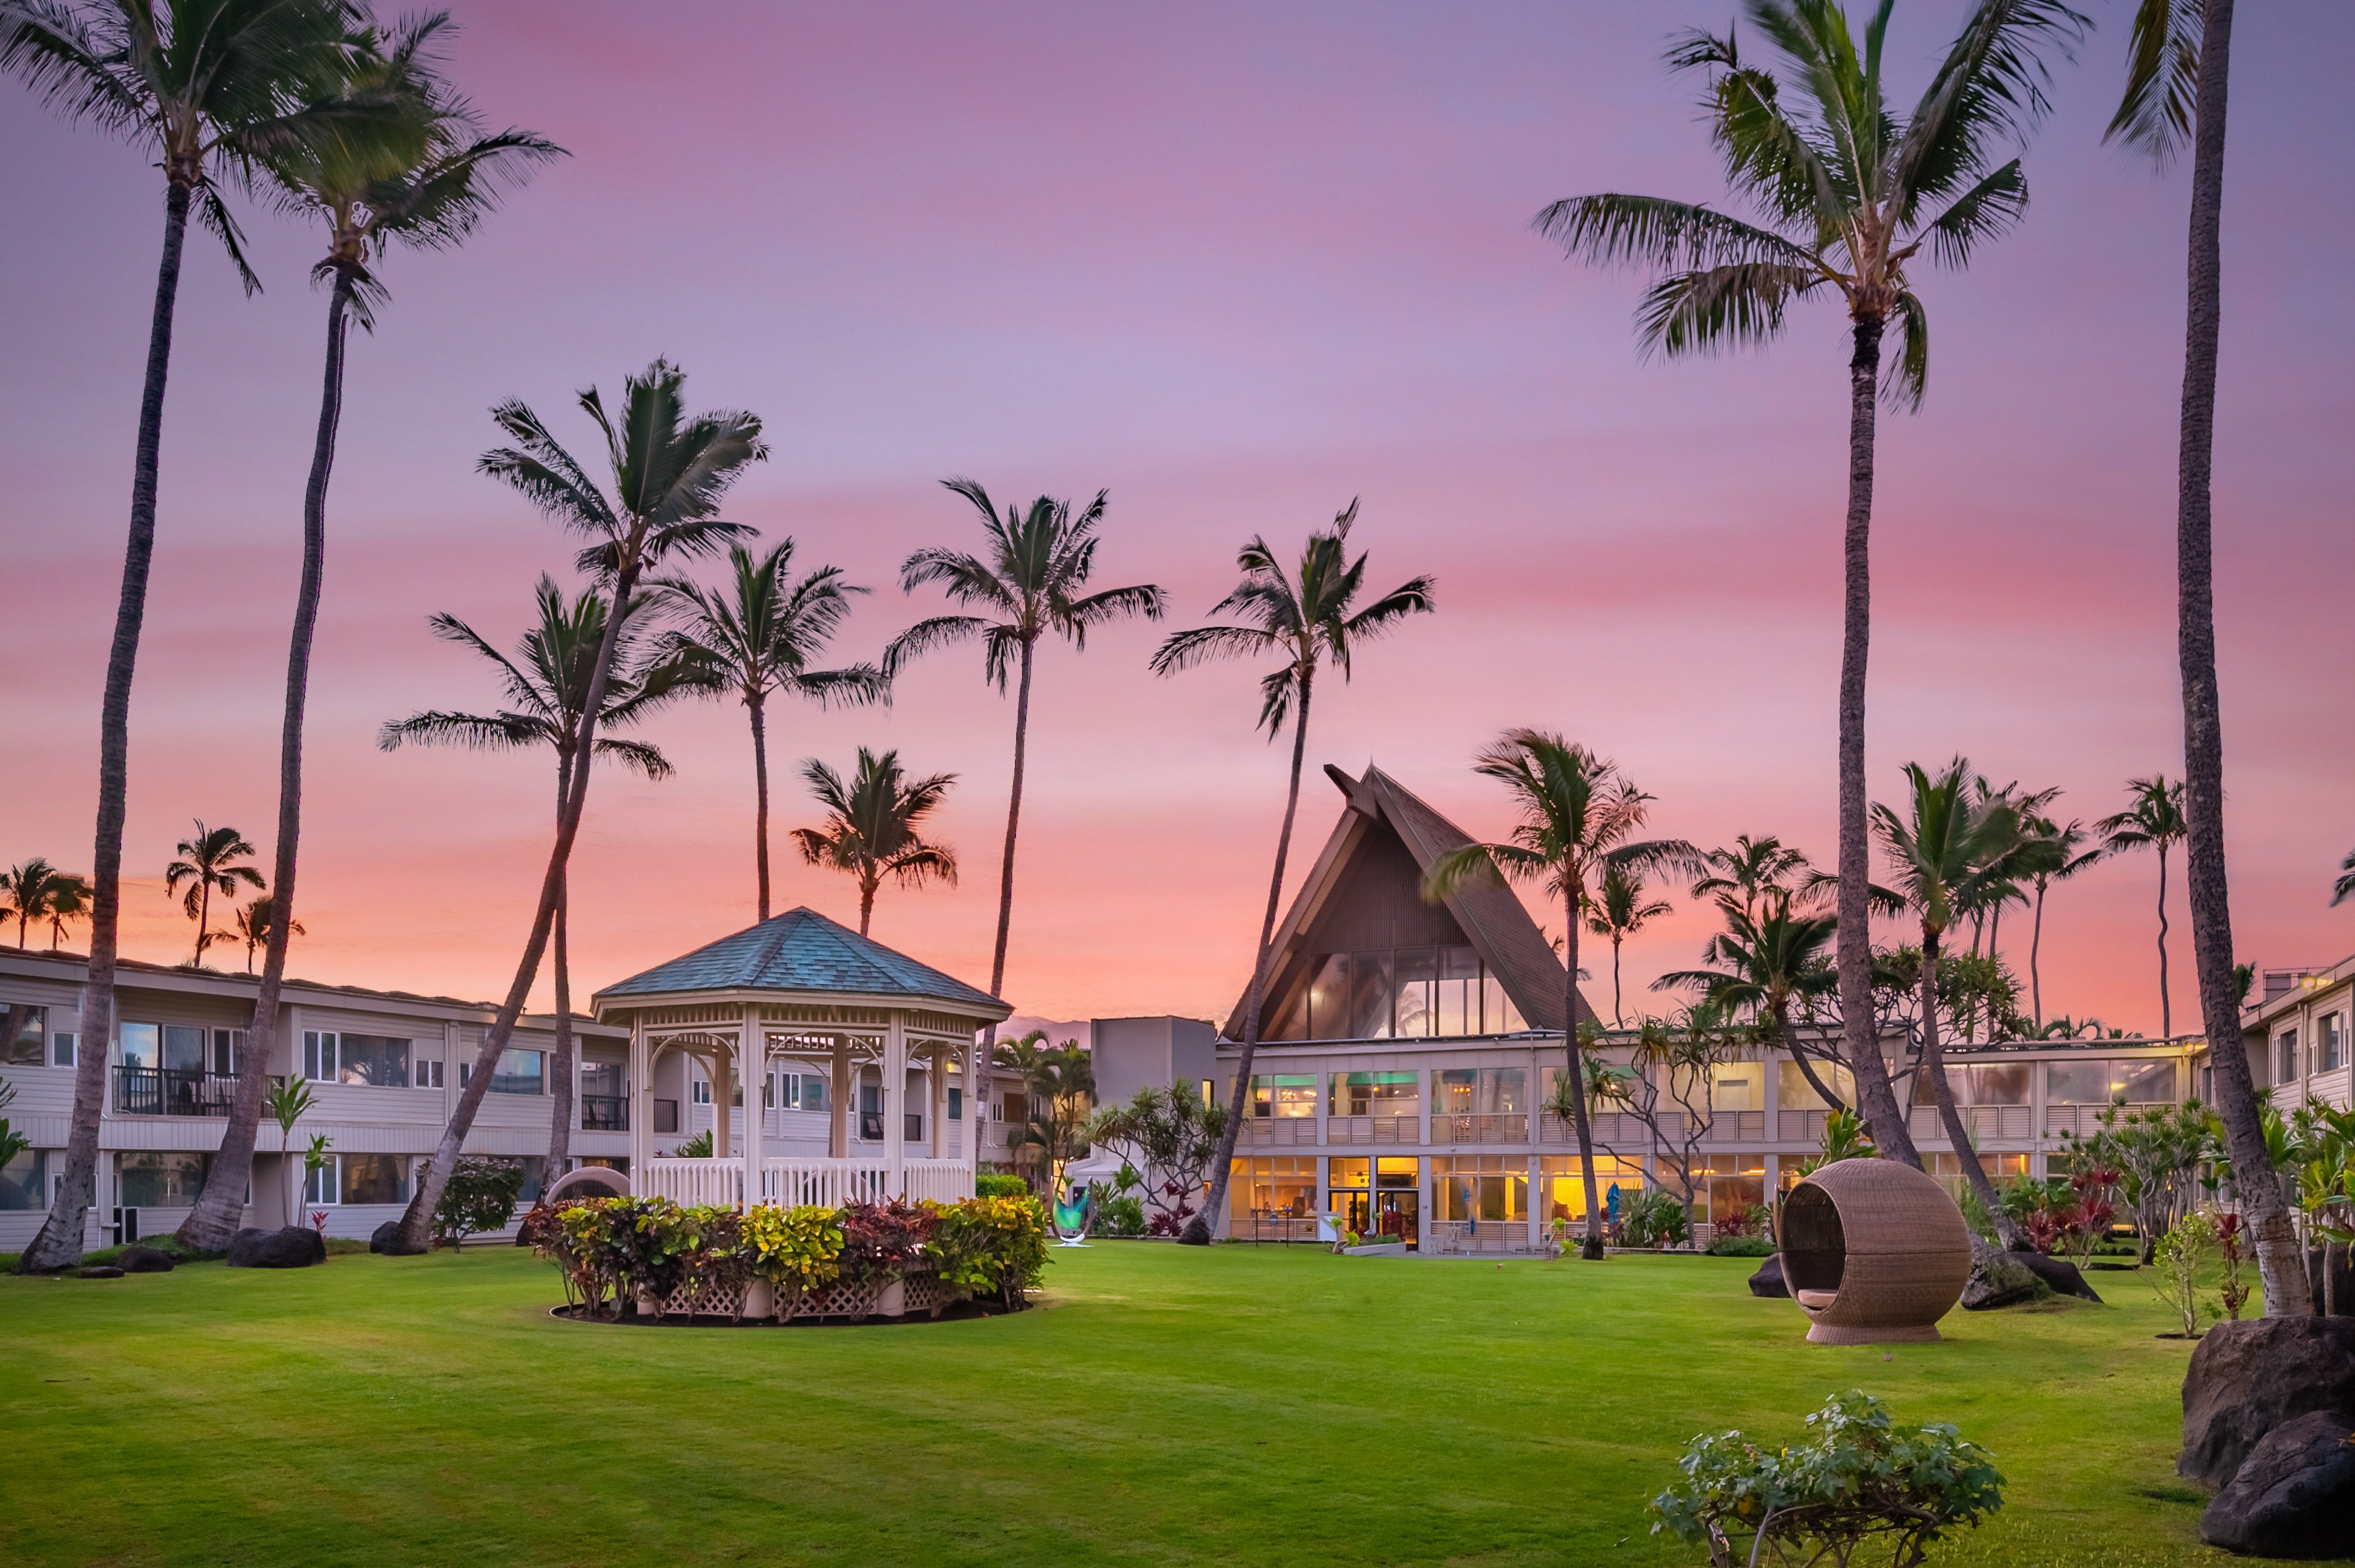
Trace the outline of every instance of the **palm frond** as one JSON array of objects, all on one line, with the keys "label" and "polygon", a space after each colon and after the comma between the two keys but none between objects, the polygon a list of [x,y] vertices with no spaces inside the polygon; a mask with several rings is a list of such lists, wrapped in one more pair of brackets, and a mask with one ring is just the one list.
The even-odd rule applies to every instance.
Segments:
[{"label": "palm frond", "polygon": [[1729,347],[1760,346],[1780,334],[1789,301],[1808,294],[1828,281],[1821,269],[1771,262],[1746,262],[1669,274],[1648,287],[1638,304],[1636,317],[1639,349],[1647,355],[1656,351],[1672,358],[1694,353],[1716,353]]},{"label": "palm frond", "polygon": [[1981,238],[1998,238],[2011,229],[2025,214],[2029,195],[2019,158],[2015,158],[1993,171],[1944,209],[1925,228],[1934,259],[1942,264],[1960,269],[1967,264],[1973,246]]},{"label": "palm frond", "polygon": [[1151,658],[1147,666],[1156,675],[1168,675],[1213,659],[1258,656],[1281,648],[1282,639],[1273,633],[1252,626],[1211,625],[1177,632],[1167,638]]},{"label": "palm frond", "polygon": [[1915,293],[1904,290],[1896,296],[1890,313],[1900,333],[1899,353],[1886,356],[1881,395],[1891,406],[1918,411],[1925,396],[1929,344],[1925,307]]},{"label": "palm frond", "polygon": [[883,654],[882,669],[886,678],[894,678],[901,666],[914,657],[968,640],[985,630],[992,623],[975,616],[945,616],[927,619],[907,629],[889,642]]},{"label": "palm frond", "polygon": [[2199,58],[2204,34],[2204,6],[2200,0],[2140,0],[2130,30],[2127,75],[2120,103],[2103,140],[2122,140],[2165,169],[2190,138],[2196,109]]},{"label": "palm frond", "polygon": [[1808,251],[1787,238],[1703,205],[1614,192],[1556,201],[1540,211],[1531,223],[1537,233],[1559,245],[1569,257],[1598,265],[1634,265],[1694,270],[1760,262],[1810,269],[1817,264]]}]

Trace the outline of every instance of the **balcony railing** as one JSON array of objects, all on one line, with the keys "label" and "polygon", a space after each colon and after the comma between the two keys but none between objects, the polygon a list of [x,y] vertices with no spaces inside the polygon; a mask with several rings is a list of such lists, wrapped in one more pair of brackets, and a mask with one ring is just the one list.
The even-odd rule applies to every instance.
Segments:
[{"label": "balcony railing", "polygon": [[627,1131],[629,1128],[627,1097],[583,1094],[580,1097],[581,1130],[608,1131]]},{"label": "balcony railing", "polygon": [[211,1074],[198,1069],[177,1069],[119,1064],[115,1067],[115,1112],[120,1115],[228,1117],[234,1097],[237,1080],[234,1075]]},{"label": "balcony railing", "polygon": [[1250,1118],[1243,1121],[1239,1137],[1240,1143],[1252,1147],[1314,1146],[1317,1141],[1318,1121],[1313,1117],[1295,1118]]},{"label": "balcony railing", "polygon": [[1409,1116],[1355,1116],[1329,1118],[1327,1124],[1328,1143],[1335,1145],[1412,1145],[1421,1141],[1423,1118],[1418,1115]]},{"label": "balcony railing", "polygon": [[1521,1144],[1527,1141],[1528,1118],[1525,1113],[1446,1113],[1433,1116],[1432,1142],[1435,1144]]}]

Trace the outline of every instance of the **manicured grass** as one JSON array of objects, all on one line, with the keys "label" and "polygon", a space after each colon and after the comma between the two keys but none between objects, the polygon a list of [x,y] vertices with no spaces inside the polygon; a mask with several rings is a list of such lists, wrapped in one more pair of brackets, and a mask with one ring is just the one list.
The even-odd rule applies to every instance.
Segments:
[{"label": "manicured grass", "polygon": [[1993,1451],[2009,1480],[2008,1508],[1936,1560],[2009,1564],[2218,1563],[2195,1539],[2200,1498],[2173,1476],[2185,1343],[2154,1339],[2162,1317],[2131,1276],[2095,1275],[2116,1304],[1949,1317],[1945,1345],[1882,1350],[1806,1347],[1796,1307],[1747,1296],[1748,1260],[1618,1257],[1603,1264],[1340,1259],[1312,1250],[1106,1244],[1055,1255],[1048,1308],[995,1319],[848,1330],[646,1330],[552,1321],[553,1269],[510,1246],[408,1260],[350,1255],[305,1272],[231,1271],[215,1263],[108,1282],[0,1278],[0,1562],[35,1563],[1693,1563],[1696,1552],[1648,1534],[1644,1507],[1695,1431],[1733,1425],[1783,1437],[1831,1391],[1858,1385],[1888,1399],[1902,1420],[1949,1419]]}]

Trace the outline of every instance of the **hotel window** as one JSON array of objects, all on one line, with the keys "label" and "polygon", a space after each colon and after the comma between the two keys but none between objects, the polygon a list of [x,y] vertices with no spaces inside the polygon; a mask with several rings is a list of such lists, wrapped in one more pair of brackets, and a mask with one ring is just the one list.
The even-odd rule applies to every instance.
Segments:
[{"label": "hotel window", "polygon": [[2320,1072],[2335,1071],[2348,1065],[2348,1045],[2344,1014],[2334,1012],[2324,1016],[2320,1022],[2318,1046],[2319,1062],[2317,1070]]},{"label": "hotel window", "polygon": [[1719,1155],[1706,1158],[1696,1171],[1699,1202],[1695,1217],[1717,1223],[1747,1215],[1754,1208],[1764,1207],[1764,1172],[1763,1160],[1757,1156]]},{"label": "hotel window", "polygon": [[1968,1103],[1981,1107],[2024,1106],[2030,1104],[2033,1065],[2026,1063],[1973,1065],[1966,1069],[1969,1090]]},{"label": "hotel window", "polygon": [[827,1109],[827,1078],[818,1074],[782,1071],[770,1075],[764,1091],[764,1107],[823,1113]]},{"label": "hotel window", "polygon": [[1712,1065],[1710,1071],[1710,1107],[1713,1113],[1721,1114],[1764,1110],[1764,1064],[1755,1062],[1732,1062]]},{"label": "hotel window", "polygon": [[1231,1166],[1230,1231],[1239,1236],[1249,1236],[1252,1221],[1293,1221],[1308,1219],[1316,1213],[1317,1181],[1315,1157],[1235,1158]]},{"label": "hotel window", "polygon": [[1336,1158],[1327,1160],[1327,1210],[1335,1213],[1341,1227],[1361,1234],[1368,1232],[1371,1163],[1368,1158]]},{"label": "hotel window", "polygon": [[710,1086],[708,1080],[697,1075],[690,1082],[690,1102],[697,1105],[708,1105],[711,1103]]},{"label": "hotel window", "polygon": [[[1556,1220],[1583,1220],[1585,1213],[1583,1169],[1576,1157],[1546,1156],[1540,1161],[1541,1219],[1550,1224]],[[1608,1215],[1615,1215],[1642,1190],[1646,1181],[1639,1161],[1599,1156],[1594,1166],[1598,1199]]]},{"label": "hotel window", "polygon": [[161,1065],[161,1030],[157,1024],[124,1022],[118,1026],[117,1054],[119,1062],[124,1066],[153,1069]]},{"label": "hotel window", "polygon": [[1525,1222],[1528,1214],[1527,1197],[1528,1173],[1526,1158],[1484,1154],[1480,1156],[1434,1157],[1433,1163],[1438,1219],[1452,1222]]},{"label": "hotel window", "polygon": [[336,1035],[331,1032],[304,1031],[304,1057],[302,1077],[314,1081],[332,1081],[336,1075]]},{"label": "hotel window", "polygon": [[[410,1040],[347,1033],[336,1036],[336,1063],[334,1080],[339,1084],[379,1087],[410,1087]],[[495,1077],[492,1087],[496,1093],[499,1088]],[[527,1053],[536,1058],[538,1053]]]},{"label": "hotel window", "polygon": [[210,1071],[216,1075],[226,1076],[233,1075],[239,1071],[246,1044],[247,1033],[244,1029],[217,1029],[212,1030],[212,1047]]},{"label": "hotel window", "polygon": [[1415,1117],[1421,1116],[1420,1075],[1413,1072],[1334,1072],[1330,1076],[1330,1114],[1334,1116]]},{"label": "hotel window", "polygon": [[1521,1032],[1529,1026],[1470,946],[1455,945],[1326,954],[1317,959],[1309,985],[1271,1032],[1270,1038],[1318,1040],[1471,1036]]},{"label": "hotel window", "polygon": [[[1777,1106],[1784,1110],[1811,1110],[1830,1108],[1808,1084],[1805,1070],[1795,1061],[1784,1060],[1777,1064]],[[1807,1065],[1818,1079],[1851,1108],[1858,1104],[1852,1072],[1845,1066],[1838,1066],[1812,1057]]]},{"label": "hotel window", "polygon": [[1518,1114],[1526,1109],[1526,1069],[1515,1068],[1444,1069],[1433,1072],[1433,1108],[1442,1115],[1494,1115]]},{"label": "hotel window", "polygon": [[1314,1118],[1316,1109],[1316,1080],[1313,1075],[1254,1076],[1252,1081],[1250,1114],[1253,1118]]},{"label": "hotel window", "polygon": [[[1918,1107],[1936,1106],[1935,1080],[1917,1065],[1912,1075],[1911,1103]],[[1969,1104],[1969,1080],[1966,1068],[1949,1065],[1944,1069],[1945,1086],[1957,1104]]]},{"label": "hotel window", "polygon": [[392,1154],[346,1154],[334,1157],[327,1165],[309,1173],[304,1202],[317,1205],[404,1204],[410,1200],[410,1156]]},{"label": "hotel window", "polygon": [[41,1210],[47,1208],[47,1150],[25,1149],[0,1165],[0,1212]]},{"label": "hotel window", "polygon": [[2164,1060],[2110,1059],[2051,1063],[2047,1065],[2047,1102],[2054,1105],[2154,1104],[2173,1102],[2176,1098],[2176,1063]]},{"label": "hotel window", "polygon": [[50,1038],[50,1065],[70,1068],[77,1065],[78,1033],[66,1032],[55,1032]]},{"label": "hotel window", "polygon": [[488,1088],[490,1093],[538,1097],[544,1092],[544,1052],[509,1047],[504,1051],[494,1071]]},{"label": "hotel window", "polygon": [[2299,1077],[2298,1067],[2297,1034],[2295,1029],[2283,1031],[2275,1039],[2275,1083],[2286,1084],[2294,1082]]},{"label": "hotel window", "polygon": [[202,1189],[211,1156],[201,1151],[125,1151],[117,1156],[116,1180],[117,1202],[124,1207],[192,1207]]},{"label": "hotel window", "polygon": [[14,1065],[42,1065],[46,1056],[46,1006],[9,1002],[5,1009],[5,1036],[0,1036],[0,1064]]}]

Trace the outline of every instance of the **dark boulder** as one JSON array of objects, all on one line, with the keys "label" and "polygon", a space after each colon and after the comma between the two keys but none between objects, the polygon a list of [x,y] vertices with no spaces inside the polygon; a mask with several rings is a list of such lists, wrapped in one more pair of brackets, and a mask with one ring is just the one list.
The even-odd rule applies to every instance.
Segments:
[{"label": "dark boulder", "polygon": [[1959,1301],[1966,1310],[1981,1311],[2016,1305],[2045,1298],[2051,1290],[2024,1260],[2024,1255],[2009,1253],[1974,1236],[1972,1243],[1973,1266]]},{"label": "dark boulder", "polygon": [[2261,1440],[2203,1514],[2200,1530],[2204,1542],[2243,1554],[2277,1558],[2306,1559],[2343,1556],[2355,1538],[2349,1520],[2355,1516],[2355,1421],[2336,1411],[2310,1413],[2275,1428]]},{"label": "dark boulder", "polygon": [[325,1262],[326,1254],[323,1235],[306,1226],[291,1226],[276,1231],[250,1228],[239,1231],[231,1240],[226,1260],[229,1267],[292,1268],[310,1266]]},{"label": "dark boulder", "polygon": [[126,1272],[123,1267],[108,1265],[92,1265],[79,1268],[75,1272],[77,1277],[88,1279],[107,1279],[123,1277]]},{"label": "dark boulder", "polygon": [[400,1222],[394,1220],[382,1223],[371,1234],[369,1248],[370,1253],[389,1255],[418,1255],[426,1249],[403,1245],[400,1238]]},{"label": "dark boulder", "polygon": [[2325,1282],[2326,1251],[2319,1247],[2312,1247],[2306,1252],[2307,1269],[2313,1304],[2312,1310],[2318,1316],[2324,1314],[2326,1299],[2335,1299],[2336,1311],[2329,1315],[2336,1317],[2355,1317],[2355,1259],[2346,1248],[2334,1249],[2328,1255],[2335,1296],[2327,1298]]},{"label": "dark boulder", "polygon": [[2099,1303],[2102,1299],[2083,1278],[2077,1266],[2069,1260],[2030,1252],[2009,1255],[2038,1277],[2055,1294]]},{"label": "dark boulder", "polygon": [[176,1264],[171,1255],[159,1249],[132,1245],[122,1249],[117,1256],[117,1264],[125,1273],[157,1273],[172,1271]]},{"label": "dark boulder", "polygon": [[2220,1488],[2228,1482],[2268,1432],[2314,1412],[2355,1412],[2355,1319],[2304,1317],[2263,1319],[2215,1324],[2194,1348],[2183,1386],[2183,1447],[2177,1469],[2181,1476]]},{"label": "dark boulder", "polygon": [[1767,1258],[1760,1268],[1748,1279],[1748,1287],[1753,1297],[1788,1298],[1789,1291],[1783,1274],[1781,1256],[1779,1253]]}]

